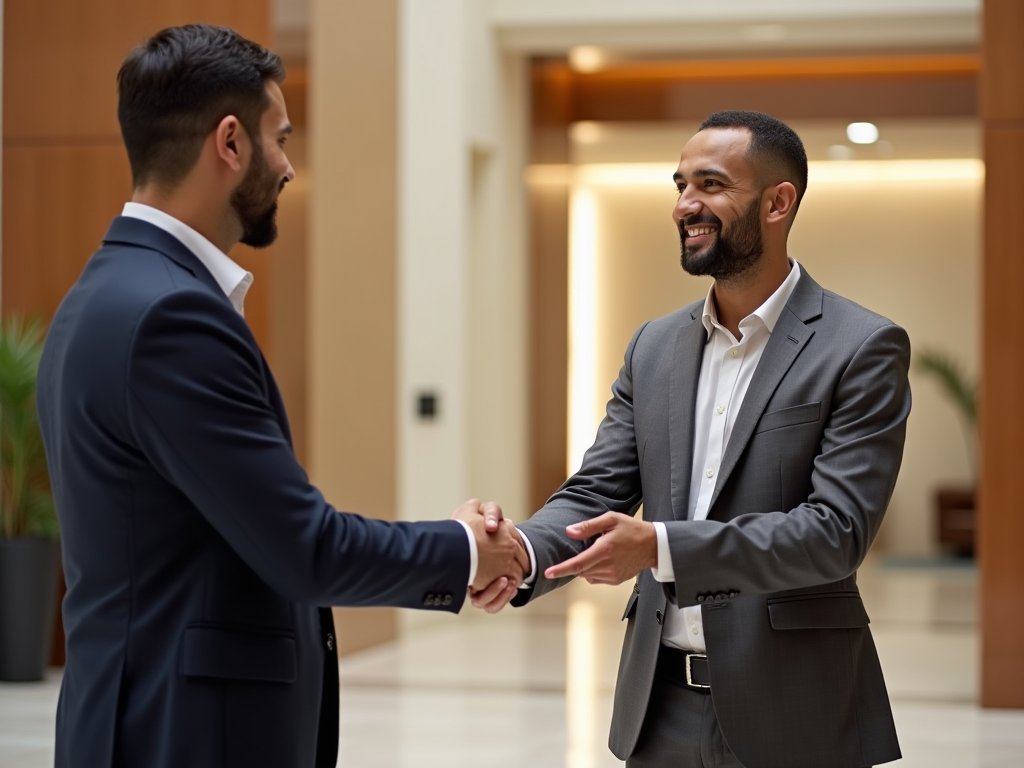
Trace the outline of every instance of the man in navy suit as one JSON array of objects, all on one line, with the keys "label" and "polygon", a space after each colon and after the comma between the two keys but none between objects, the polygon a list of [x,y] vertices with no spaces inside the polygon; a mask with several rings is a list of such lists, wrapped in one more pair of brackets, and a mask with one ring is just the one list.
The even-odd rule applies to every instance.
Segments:
[{"label": "man in navy suit", "polygon": [[119,119],[133,174],[133,195],[55,314],[39,371],[38,404],[60,522],[68,590],[63,607],[68,655],[57,716],[56,763],[60,768],[334,767],[337,754],[338,680],[330,605],[382,605],[458,612],[468,591],[496,580],[515,591],[530,563],[496,506],[467,501],[446,521],[390,524],[334,510],[311,483],[293,455],[284,407],[266,362],[243,317],[243,299],[253,278],[226,255],[238,241],[260,248],[275,240],[276,198],[294,174],[283,149],[290,128],[280,87],[284,71],[278,56],[224,28],[197,25],[163,30],[129,55],[119,73]]}]

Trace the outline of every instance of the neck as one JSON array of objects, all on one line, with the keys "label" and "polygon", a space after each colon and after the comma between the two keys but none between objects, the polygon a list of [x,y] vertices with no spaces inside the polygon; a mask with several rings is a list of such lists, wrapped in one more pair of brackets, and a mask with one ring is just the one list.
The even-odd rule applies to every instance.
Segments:
[{"label": "neck", "polygon": [[240,228],[229,204],[212,198],[187,180],[172,190],[167,190],[155,184],[148,184],[133,191],[131,201],[158,209],[180,221],[202,235],[226,255],[241,238]]},{"label": "neck", "polygon": [[784,282],[791,269],[787,253],[783,250],[780,255],[771,256],[767,251],[756,265],[743,274],[723,280],[716,280],[713,289],[713,298],[719,323],[725,327],[739,340],[739,323],[764,303]]}]

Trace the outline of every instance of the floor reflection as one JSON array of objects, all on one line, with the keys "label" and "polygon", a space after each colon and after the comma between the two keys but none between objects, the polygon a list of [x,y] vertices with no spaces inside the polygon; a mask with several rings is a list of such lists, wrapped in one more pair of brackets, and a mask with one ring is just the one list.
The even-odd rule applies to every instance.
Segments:
[{"label": "floor reflection", "polygon": [[[341,660],[341,765],[371,768],[523,768],[604,768],[623,765],[606,750],[612,694],[624,625],[619,621],[631,587],[593,587],[581,582],[519,610],[507,609],[495,617],[473,612],[457,617],[436,617],[397,642]],[[918,564],[879,561],[862,568],[861,584],[889,688],[905,759],[891,765],[909,768],[1019,768],[1024,764],[1024,711],[983,711],[976,706],[978,692],[977,577],[971,566],[922,567]],[[52,765],[53,717],[60,677],[55,671],[45,683],[28,685],[0,684],[0,767],[39,768]]]}]

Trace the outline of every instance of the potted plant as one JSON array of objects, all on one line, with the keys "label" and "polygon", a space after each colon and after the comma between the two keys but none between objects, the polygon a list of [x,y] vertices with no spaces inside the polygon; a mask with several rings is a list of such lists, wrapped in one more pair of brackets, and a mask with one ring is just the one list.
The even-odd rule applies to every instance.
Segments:
[{"label": "potted plant", "polygon": [[[976,477],[978,426],[978,386],[957,362],[937,350],[925,350],[915,356],[915,366],[917,370],[933,377],[955,406],[960,416],[972,477]],[[937,489],[936,498],[938,537],[940,544],[962,556],[973,556],[976,523],[975,508],[975,489],[973,481],[969,486],[948,486]]]},{"label": "potted plant", "polygon": [[26,681],[42,679],[49,653],[55,615],[54,606],[58,576],[59,548],[57,521],[49,485],[46,461],[35,405],[36,378],[45,334],[41,323],[12,317],[0,322],[0,681]]}]

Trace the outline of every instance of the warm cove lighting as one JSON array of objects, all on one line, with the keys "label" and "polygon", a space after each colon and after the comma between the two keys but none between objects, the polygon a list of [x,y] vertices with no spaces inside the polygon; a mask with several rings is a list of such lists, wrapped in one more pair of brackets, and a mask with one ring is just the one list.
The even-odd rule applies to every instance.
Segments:
[{"label": "warm cove lighting", "polygon": [[867,122],[853,122],[848,125],[846,131],[848,139],[853,143],[858,144],[873,144],[879,139],[879,130],[873,123]]},{"label": "warm cove lighting", "polygon": [[585,186],[577,186],[572,191],[570,209],[569,278],[569,438],[568,473],[573,474],[581,466],[584,453],[593,441],[595,429],[596,324],[597,272],[597,204],[593,191]]}]

